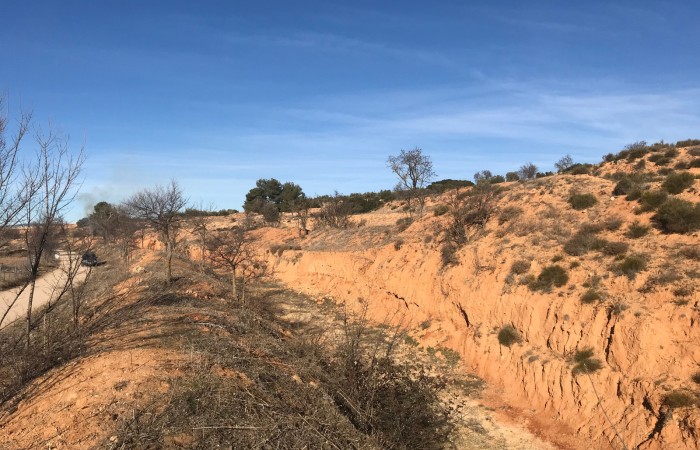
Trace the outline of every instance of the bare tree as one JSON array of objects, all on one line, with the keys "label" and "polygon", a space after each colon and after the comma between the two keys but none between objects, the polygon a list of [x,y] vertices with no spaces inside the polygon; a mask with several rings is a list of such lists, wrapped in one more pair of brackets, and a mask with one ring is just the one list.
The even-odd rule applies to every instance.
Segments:
[{"label": "bare tree", "polygon": [[[231,278],[232,298],[239,299],[245,304],[245,287],[247,280],[262,276],[267,272],[265,262],[256,254],[254,243],[247,231],[239,226],[234,228],[215,232],[210,238],[207,246],[210,258],[213,263],[230,271]],[[241,288],[239,293],[238,282],[239,277],[241,281]]]},{"label": "bare tree", "polygon": [[458,248],[467,243],[473,230],[483,229],[496,210],[496,200],[497,188],[488,183],[481,183],[473,187],[470,191],[463,193],[453,192],[448,199],[448,220],[443,229],[445,241]]},{"label": "bare tree", "polygon": [[35,167],[25,168],[25,188],[30,194],[24,206],[25,234],[29,272],[28,286],[30,290],[28,299],[26,316],[27,348],[31,345],[30,335],[32,327],[32,312],[36,283],[39,274],[42,258],[62,223],[62,214],[76,196],[79,183],[79,177],[84,160],[83,146],[76,156],[69,151],[68,139],[56,134],[50,127],[47,132],[37,131],[36,138],[38,148]]},{"label": "bare tree", "polygon": [[330,197],[322,206],[319,211],[315,214],[315,218],[320,224],[334,228],[347,228],[351,223],[349,218],[352,208],[348,201],[336,191],[334,196]]},{"label": "bare tree", "polygon": [[16,225],[21,221],[21,214],[27,203],[35,194],[37,185],[34,179],[22,176],[23,172],[19,166],[19,155],[22,142],[28,131],[31,120],[31,113],[21,113],[17,122],[16,131],[13,136],[7,136],[9,120],[8,115],[3,113],[5,103],[4,98],[0,95],[0,230]]},{"label": "bare tree", "polygon": [[538,169],[536,165],[530,162],[528,162],[520,167],[518,174],[522,180],[526,180],[535,179]]},{"label": "bare tree", "polygon": [[164,267],[166,284],[172,282],[172,259],[177,245],[180,226],[183,219],[182,212],[188,202],[177,182],[173,180],[168,186],[157,186],[152,189],[145,189],[135,194],[123,204],[133,217],[147,222],[157,233],[166,250],[166,257]]},{"label": "bare tree", "polygon": [[565,172],[568,169],[574,165],[574,162],[571,156],[567,154],[554,164],[555,167],[559,173]]},{"label": "bare tree", "polygon": [[305,197],[301,197],[292,201],[290,205],[294,218],[297,222],[299,237],[304,239],[308,234],[308,221],[310,214],[310,204],[309,200]]},{"label": "bare tree", "polygon": [[424,203],[424,196],[421,192],[431,180],[435,178],[436,174],[433,169],[433,165],[429,156],[423,154],[422,149],[417,147],[412,150],[407,151],[402,149],[399,155],[388,157],[387,164],[390,168],[398,177],[399,181],[396,187],[398,191],[406,191],[410,209],[412,200],[417,198],[419,211],[422,211]]}]

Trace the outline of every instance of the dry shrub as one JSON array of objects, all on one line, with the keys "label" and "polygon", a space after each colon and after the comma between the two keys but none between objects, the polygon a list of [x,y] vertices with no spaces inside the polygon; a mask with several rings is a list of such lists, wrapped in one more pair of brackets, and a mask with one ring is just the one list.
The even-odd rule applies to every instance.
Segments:
[{"label": "dry shrub", "polygon": [[584,210],[589,208],[593,206],[597,203],[597,199],[594,195],[589,193],[581,194],[576,193],[569,196],[568,202],[574,210]]},{"label": "dry shrub", "polygon": [[552,287],[563,287],[568,281],[568,275],[565,269],[558,265],[552,265],[544,268],[534,281],[529,284],[529,288],[534,291],[544,291],[546,292],[552,289]]},{"label": "dry shrub", "polygon": [[603,239],[600,238],[593,233],[585,231],[579,231],[570,238],[564,245],[564,251],[568,254],[574,256],[581,256],[591,251],[599,250],[605,246],[607,242]]},{"label": "dry shrub", "polygon": [[598,359],[593,357],[594,353],[593,349],[589,347],[576,352],[573,358],[575,364],[572,370],[573,375],[594,373],[602,368],[602,362]]},{"label": "dry shrub", "polygon": [[628,256],[620,262],[612,266],[611,269],[615,274],[627,276],[630,279],[634,279],[639,272],[646,270],[647,264],[647,258],[643,255],[637,254]]},{"label": "dry shrub", "polygon": [[629,226],[625,236],[632,239],[637,239],[642,237],[649,233],[650,227],[643,225],[638,221],[636,221],[629,225]]},{"label": "dry shrub", "polygon": [[666,406],[671,409],[683,408],[697,406],[698,402],[698,398],[697,394],[687,390],[674,390],[664,396],[663,403]]},{"label": "dry shrub", "polygon": [[498,219],[499,225],[509,222],[520,217],[524,213],[523,209],[517,206],[511,206],[513,205],[503,208],[499,214]]},{"label": "dry shrub", "polygon": [[700,229],[700,203],[694,203],[684,200],[676,198],[671,198],[659,207],[656,214],[653,219],[662,230],[668,233],[688,233]]},{"label": "dry shrub", "polygon": [[511,266],[510,273],[513,274],[520,275],[526,273],[530,269],[531,263],[529,260],[520,259],[513,262]]},{"label": "dry shrub", "polygon": [[498,339],[499,343],[503,346],[510,347],[513,345],[522,341],[522,338],[519,332],[512,325],[508,324],[501,328],[498,334]]},{"label": "dry shrub", "polygon": [[581,302],[585,304],[590,304],[601,300],[601,295],[597,290],[593,289],[589,289],[582,295],[581,300]]},{"label": "dry shrub", "polygon": [[693,185],[695,178],[693,174],[689,172],[684,171],[678,172],[670,173],[666,178],[662,184],[662,186],[668,193],[673,194],[679,194],[687,189]]},{"label": "dry shrub", "polygon": [[678,255],[683,258],[688,259],[697,260],[695,261],[700,261],[700,246],[688,245],[690,246],[685,246],[678,250]]}]

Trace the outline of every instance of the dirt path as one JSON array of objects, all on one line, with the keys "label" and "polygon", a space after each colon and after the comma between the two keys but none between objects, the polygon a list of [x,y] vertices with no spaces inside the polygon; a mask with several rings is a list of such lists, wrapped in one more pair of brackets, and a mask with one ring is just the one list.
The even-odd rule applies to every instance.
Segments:
[{"label": "dirt path", "polygon": [[[64,268],[66,265],[66,255],[60,255],[61,267],[46,273],[36,280],[36,284],[33,301],[33,310],[51,302],[59,292],[57,292],[66,280],[66,274]],[[0,318],[9,308],[9,313],[0,325],[0,329],[6,328],[9,324],[18,319],[26,316],[27,307],[29,299],[30,288],[25,289],[15,301],[19,288],[13,288],[5,291],[0,291]],[[87,268],[81,267],[75,279],[76,284],[82,282],[85,278],[87,272]]]},{"label": "dirt path", "polygon": [[[398,357],[432,367],[433,372],[449,377],[451,387],[445,392],[444,399],[456,413],[458,433],[454,443],[456,448],[463,450],[557,450],[554,446],[540,439],[522,426],[511,422],[492,408],[484,405],[481,400],[481,395],[484,385],[483,380],[469,376],[458,366],[451,365],[422,348],[404,342],[397,351]],[[279,296],[275,305],[276,314],[295,334],[323,332],[331,336],[337,333],[342,333],[343,314],[342,307],[330,301],[317,303],[302,294]]]}]

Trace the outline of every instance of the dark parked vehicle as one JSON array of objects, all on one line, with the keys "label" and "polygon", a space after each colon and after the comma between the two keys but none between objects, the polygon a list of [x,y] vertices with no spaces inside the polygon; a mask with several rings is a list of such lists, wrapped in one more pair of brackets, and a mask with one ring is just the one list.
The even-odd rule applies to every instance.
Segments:
[{"label": "dark parked vehicle", "polygon": [[98,264],[98,262],[97,257],[95,253],[91,251],[88,251],[83,254],[81,262],[82,265],[91,267],[99,265]]}]

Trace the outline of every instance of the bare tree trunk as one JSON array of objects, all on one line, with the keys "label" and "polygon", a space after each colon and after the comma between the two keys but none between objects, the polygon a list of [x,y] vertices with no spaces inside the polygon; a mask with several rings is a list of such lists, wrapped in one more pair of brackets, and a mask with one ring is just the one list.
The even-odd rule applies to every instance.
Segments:
[{"label": "bare tree trunk", "polygon": [[35,290],[36,278],[35,274],[32,274],[32,279],[30,285],[30,292],[28,298],[28,302],[26,320],[26,347],[28,351],[31,344],[30,332],[31,334],[31,323],[32,311],[33,299]]},{"label": "bare tree trunk", "polygon": [[238,299],[237,289],[236,272],[235,266],[232,271],[232,294],[234,301]]},{"label": "bare tree trunk", "polygon": [[172,263],[173,251],[171,243],[167,243],[166,246],[166,284],[170,284],[172,280]]}]

